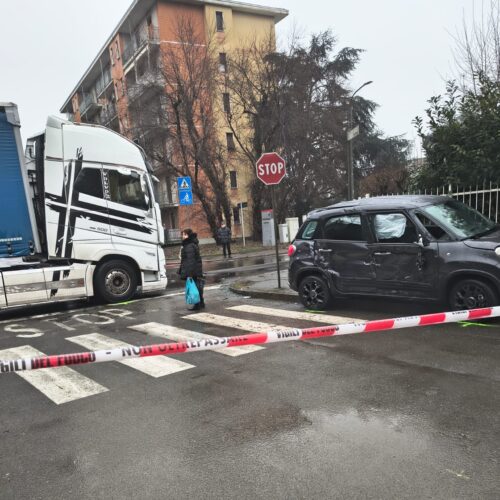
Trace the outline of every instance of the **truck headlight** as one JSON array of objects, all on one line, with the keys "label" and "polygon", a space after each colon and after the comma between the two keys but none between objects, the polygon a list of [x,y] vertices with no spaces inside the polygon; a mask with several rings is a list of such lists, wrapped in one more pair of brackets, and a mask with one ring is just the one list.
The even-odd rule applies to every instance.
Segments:
[{"label": "truck headlight", "polygon": [[496,247],[495,250],[495,254],[500,257],[500,246],[498,247]]}]

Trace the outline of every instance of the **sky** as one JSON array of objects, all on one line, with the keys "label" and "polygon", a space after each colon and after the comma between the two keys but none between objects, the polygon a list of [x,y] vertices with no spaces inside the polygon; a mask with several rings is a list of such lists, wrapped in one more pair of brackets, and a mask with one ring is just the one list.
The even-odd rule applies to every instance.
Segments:
[{"label": "sky", "polygon": [[[359,65],[353,74],[350,86],[354,90],[366,81],[373,80],[372,84],[361,90],[363,97],[375,101],[379,106],[374,118],[379,128],[388,136],[403,135],[410,140],[416,140],[416,133],[412,121],[416,115],[423,116],[429,97],[445,92],[445,80],[454,74],[454,38],[461,29],[464,19],[469,23],[474,9],[481,5],[481,0],[247,0],[247,2],[283,8],[289,10],[289,17],[277,24],[278,39],[286,41],[292,31],[300,32],[306,41],[309,34],[330,28],[338,39],[338,49],[347,46],[364,49]],[[43,129],[48,114],[56,114],[133,0],[0,0],[0,102],[7,101],[18,103],[21,120],[23,140]],[[415,155],[420,153],[417,145]]]}]

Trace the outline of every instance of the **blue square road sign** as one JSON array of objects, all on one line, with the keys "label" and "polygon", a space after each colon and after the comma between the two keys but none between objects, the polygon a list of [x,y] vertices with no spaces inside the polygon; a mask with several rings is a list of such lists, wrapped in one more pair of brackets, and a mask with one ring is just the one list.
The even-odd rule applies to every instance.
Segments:
[{"label": "blue square road sign", "polygon": [[181,191],[191,191],[192,189],[191,178],[189,177],[178,177],[177,179],[179,193]]},{"label": "blue square road sign", "polygon": [[193,199],[192,192],[190,191],[181,191],[183,192],[179,192],[179,201],[180,205],[192,205],[193,203]]}]

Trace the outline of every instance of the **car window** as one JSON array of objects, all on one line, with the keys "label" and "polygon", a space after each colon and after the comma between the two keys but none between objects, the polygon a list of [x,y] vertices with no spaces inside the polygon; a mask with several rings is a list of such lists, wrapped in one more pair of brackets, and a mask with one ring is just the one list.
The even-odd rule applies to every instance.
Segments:
[{"label": "car window", "polygon": [[415,212],[415,215],[431,236],[433,236],[436,240],[445,241],[451,240],[449,236],[443,228],[438,225],[424,214],[420,212]]},{"label": "car window", "polygon": [[496,228],[496,223],[488,219],[476,210],[456,200],[451,199],[442,203],[425,207],[420,210],[441,224],[455,235],[462,239],[477,237],[483,234],[487,234]]},{"label": "car window", "polygon": [[385,213],[383,214],[376,214],[371,216],[375,236],[377,241],[381,243],[416,243],[418,240],[417,232],[413,223],[402,213]]},{"label": "car window", "polygon": [[83,168],[79,173],[75,181],[74,185],[74,189],[80,193],[100,198],[103,198],[103,188],[102,183],[101,168]]},{"label": "car window", "polygon": [[309,221],[304,228],[302,232],[301,239],[308,240],[310,240],[314,238],[315,231],[318,223],[318,221]]},{"label": "car window", "polygon": [[362,226],[360,215],[343,215],[331,217],[325,222],[324,229],[324,239],[342,241],[367,241],[367,239]]}]

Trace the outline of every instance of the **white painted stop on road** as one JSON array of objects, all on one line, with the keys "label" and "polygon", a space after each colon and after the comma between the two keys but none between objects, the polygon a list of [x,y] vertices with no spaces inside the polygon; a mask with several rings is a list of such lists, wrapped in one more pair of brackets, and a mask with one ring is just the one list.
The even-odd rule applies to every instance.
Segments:
[{"label": "white painted stop on road", "polygon": [[265,185],[278,185],[286,174],[286,162],[278,153],[274,152],[262,154],[256,164],[256,170],[257,176]]}]

